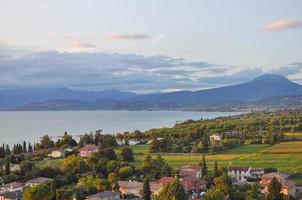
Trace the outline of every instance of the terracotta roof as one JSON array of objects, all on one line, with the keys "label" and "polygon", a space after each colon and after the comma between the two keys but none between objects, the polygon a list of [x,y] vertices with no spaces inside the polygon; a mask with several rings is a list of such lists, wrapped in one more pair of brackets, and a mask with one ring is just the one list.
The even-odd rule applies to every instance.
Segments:
[{"label": "terracotta roof", "polygon": [[280,180],[284,180],[288,178],[290,176],[287,174],[272,172],[273,173],[268,173],[263,175],[261,178],[271,179],[275,177],[279,179]]},{"label": "terracotta roof", "polygon": [[249,167],[244,167],[236,166],[232,166],[227,169],[230,171],[245,171],[245,172],[249,170],[251,168]]},{"label": "terracotta roof", "polygon": [[137,182],[133,181],[135,182],[125,181],[118,181],[118,185],[123,188],[134,189],[142,189],[143,185],[143,183],[141,182]]},{"label": "terracotta roof", "polygon": [[82,149],[81,147],[80,151],[94,151],[98,149],[98,147],[94,144],[89,144],[87,145],[85,145]]},{"label": "terracotta roof", "polygon": [[152,182],[154,183],[150,183],[150,187],[151,191],[157,191],[164,186],[162,185],[164,184],[158,183]]},{"label": "terracotta roof", "polygon": [[186,188],[188,190],[200,189],[202,187],[207,184],[207,181],[203,180],[204,179],[190,178],[182,178],[184,179],[180,179],[180,181]]},{"label": "terracotta roof", "polygon": [[163,177],[159,180],[157,181],[162,184],[163,185],[164,185],[168,184],[176,179],[175,177]]}]

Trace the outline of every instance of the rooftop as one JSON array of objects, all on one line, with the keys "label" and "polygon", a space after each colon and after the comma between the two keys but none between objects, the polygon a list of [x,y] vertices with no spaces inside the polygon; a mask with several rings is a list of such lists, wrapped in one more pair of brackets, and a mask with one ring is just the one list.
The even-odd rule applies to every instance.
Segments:
[{"label": "rooftop", "polygon": [[98,147],[94,144],[89,144],[87,145],[86,145],[82,148],[79,150],[84,151],[94,151],[98,149]]},{"label": "rooftop", "polygon": [[37,184],[44,183],[48,181],[49,181],[54,179],[43,177],[40,177],[27,181],[27,183]]}]

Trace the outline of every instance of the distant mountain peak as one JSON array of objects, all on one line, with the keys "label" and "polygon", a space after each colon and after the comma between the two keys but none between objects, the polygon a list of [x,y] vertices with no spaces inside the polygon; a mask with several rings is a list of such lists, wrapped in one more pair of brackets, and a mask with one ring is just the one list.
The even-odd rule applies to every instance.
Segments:
[{"label": "distant mountain peak", "polygon": [[281,75],[277,74],[266,74],[259,76],[252,80],[253,81],[265,81],[263,80],[268,81],[268,80],[275,81],[286,81],[290,82],[290,80],[289,80],[285,77]]}]

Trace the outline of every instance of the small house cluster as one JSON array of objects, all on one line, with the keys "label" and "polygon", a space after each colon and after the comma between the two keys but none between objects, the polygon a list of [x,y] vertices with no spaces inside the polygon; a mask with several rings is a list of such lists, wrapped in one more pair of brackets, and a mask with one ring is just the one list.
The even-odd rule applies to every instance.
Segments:
[{"label": "small house cluster", "polygon": [[278,179],[282,186],[282,190],[281,188],[282,193],[286,196],[290,196],[295,197],[296,195],[296,187],[295,182],[289,180],[289,175],[287,174],[280,173],[276,172],[266,173],[265,172],[263,168],[241,167],[236,166],[232,166],[228,168],[228,175],[232,180],[234,184],[244,184],[255,181],[259,181],[263,193],[267,193],[268,191],[268,186],[271,181],[274,177]]}]

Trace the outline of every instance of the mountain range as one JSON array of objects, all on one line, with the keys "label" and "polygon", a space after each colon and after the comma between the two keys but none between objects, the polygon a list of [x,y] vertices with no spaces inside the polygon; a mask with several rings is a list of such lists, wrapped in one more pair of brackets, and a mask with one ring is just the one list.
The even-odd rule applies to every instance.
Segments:
[{"label": "mountain range", "polygon": [[18,89],[4,90],[0,91],[0,109],[3,110],[161,110],[241,110],[249,108],[258,109],[283,108],[298,108],[302,107],[302,86],[289,80],[281,75],[266,74],[245,83],[217,88],[194,91],[180,91],[167,93],[137,94],[130,92],[125,92],[116,90],[92,91],[81,91],[64,88],[46,89],[28,89],[24,88]]}]

